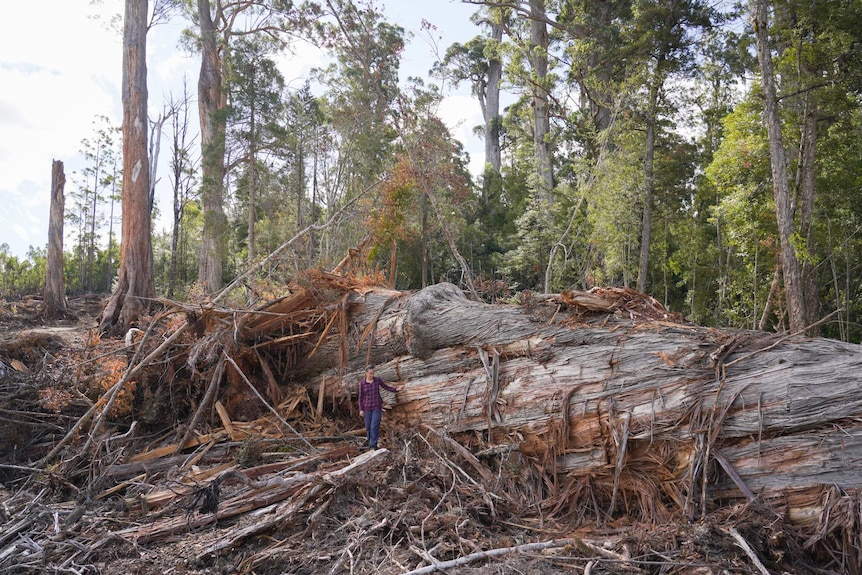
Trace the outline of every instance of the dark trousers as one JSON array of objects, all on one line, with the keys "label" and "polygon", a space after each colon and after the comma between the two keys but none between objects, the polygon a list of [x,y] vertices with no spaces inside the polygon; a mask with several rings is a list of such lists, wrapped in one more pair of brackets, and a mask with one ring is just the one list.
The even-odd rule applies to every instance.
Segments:
[{"label": "dark trousers", "polygon": [[367,440],[367,444],[371,447],[376,449],[378,442],[380,425],[382,413],[382,409],[364,410],[364,417]]}]

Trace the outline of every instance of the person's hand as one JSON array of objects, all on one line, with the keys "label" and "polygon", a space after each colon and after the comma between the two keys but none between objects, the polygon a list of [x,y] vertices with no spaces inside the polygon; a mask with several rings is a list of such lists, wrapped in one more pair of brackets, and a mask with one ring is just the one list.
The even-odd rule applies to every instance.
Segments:
[{"label": "person's hand", "polygon": [[364,417],[364,412],[365,411],[361,410],[359,412],[360,417]]}]

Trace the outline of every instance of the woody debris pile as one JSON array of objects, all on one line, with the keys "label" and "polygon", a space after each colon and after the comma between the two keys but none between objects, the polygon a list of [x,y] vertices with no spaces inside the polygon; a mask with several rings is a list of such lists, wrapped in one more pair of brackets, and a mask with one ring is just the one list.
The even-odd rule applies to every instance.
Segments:
[{"label": "woody debris pile", "polygon": [[[94,331],[27,325],[28,308],[2,308],[0,391],[0,568],[9,573],[508,573],[862,573],[862,538],[859,461],[862,456],[862,346],[792,334],[702,328],[668,312],[654,299],[631,290],[606,288],[550,295],[524,294],[506,304],[471,301],[455,285],[439,284],[414,293],[387,289],[369,277],[309,271],[282,296],[251,306],[230,306],[217,299],[196,305],[167,301],[124,339],[99,338]],[[360,451],[365,432],[356,404],[356,388],[368,363],[384,381],[402,389],[384,416],[380,450]]]}]

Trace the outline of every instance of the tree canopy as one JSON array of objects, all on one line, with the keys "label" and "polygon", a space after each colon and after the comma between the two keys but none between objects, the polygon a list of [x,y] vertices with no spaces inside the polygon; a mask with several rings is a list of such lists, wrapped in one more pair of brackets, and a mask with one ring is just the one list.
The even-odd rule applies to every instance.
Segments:
[{"label": "tree canopy", "polygon": [[[203,0],[154,3],[147,17],[148,26],[167,19],[187,22],[185,45],[201,59],[200,78],[182,99],[166,94],[163,124],[173,132],[166,149],[174,198],[172,230],[152,233],[151,273],[157,295],[194,299],[214,294],[225,282],[260,262],[298,232],[304,236],[246,281],[247,298],[275,292],[301,269],[333,267],[356,248],[354,262],[401,290],[449,280],[488,302],[527,290],[550,292],[599,286],[634,287],[701,324],[814,331],[845,340],[860,341],[862,239],[861,164],[862,8],[858,2],[753,1],[732,9],[695,0],[590,2],[464,0],[475,7],[475,34],[444,48],[427,79],[403,77],[403,49],[414,38],[375,5],[351,0],[308,2]],[[65,269],[68,293],[112,290],[119,263],[119,192],[130,177],[120,154],[117,127],[97,117],[92,134],[80,135],[86,167],[69,178]],[[483,170],[471,174],[465,149],[441,118],[440,107],[458,84],[468,87],[484,121],[474,132],[485,140]],[[42,290],[35,270],[44,269],[45,251],[35,248],[23,261],[0,251],[0,289],[3,295]],[[330,63],[297,82],[286,81],[278,65],[298,42],[311,42],[330,54]],[[434,37],[433,25],[426,23],[421,33]],[[197,100],[198,117],[188,111]]]}]

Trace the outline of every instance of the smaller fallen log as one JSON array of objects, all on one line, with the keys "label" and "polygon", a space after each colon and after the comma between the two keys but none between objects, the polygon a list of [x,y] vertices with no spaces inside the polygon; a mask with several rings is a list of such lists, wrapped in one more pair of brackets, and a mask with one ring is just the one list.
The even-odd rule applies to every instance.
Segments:
[{"label": "smaller fallen log", "polygon": [[[181,516],[160,519],[150,524],[116,531],[111,534],[135,543],[155,542],[178,533],[212,524],[219,520],[230,518],[279,503],[289,499],[281,509],[283,513],[294,513],[296,501],[302,500],[303,504],[322,491],[324,484],[336,485],[346,477],[361,473],[381,460],[389,451],[382,449],[362,454],[342,469],[322,471],[310,474],[300,473],[290,477],[272,477],[265,481],[256,482],[238,471],[229,471],[217,478],[208,486],[197,490],[198,497],[187,508],[187,513]],[[218,495],[220,483],[227,477],[239,479],[251,487],[251,491],[241,491],[222,503],[216,502],[218,512],[195,514],[195,508],[207,490]],[[273,523],[265,521],[257,533],[267,530],[285,518]],[[243,538],[253,533],[249,531]]]},{"label": "smaller fallen log", "polygon": [[341,469],[323,474],[319,477],[321,483],[313,484],[309,482],[308,486],[290,500],[275,507],[267,519],[260,521],[241,529],[228,532],[225,536],[198,555],[198,559],[202,559],[228,549],[232,548],[248,537],[263,533],[289,520],[310,501],[314,499],[325,490],[327,484],[333,488],[337,488],[339,484],[349,477],[357,475],[375,465],[384,459],[389,452],[385,449],[377,450],[363,453],[347,466]]},{"label": "smaller fallen log", "polygon": [[[176,481],[180,484],[173,485],[169,488],[156,490],[137,496],[126,497],[124,501],[126,509],[131,513],[148,513],[159,507],[163,507],[178,499],[184,498],[198,491],[202,483],[230,471],[239,470],[234,460],[209,469],[191,472]],[[315,455],[266,464],[240,471],[248,480],[253,480],[268,474],[288,472],[320,462],[335,460],[345,456],[356,449],[349,447],[339,447]],[[166,458],[172,461],[176,458]]]},{"label": "smaller fallen log", "polygon": [[173,444],[137,454],[130,458],[130,463],[143,462],[150,461],[174,454],[181,450],[199,446],[211,442],[218,442],[226,438],[227,435],[224,429],[213,433],[191,438],[183,444]]}]

